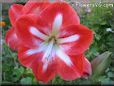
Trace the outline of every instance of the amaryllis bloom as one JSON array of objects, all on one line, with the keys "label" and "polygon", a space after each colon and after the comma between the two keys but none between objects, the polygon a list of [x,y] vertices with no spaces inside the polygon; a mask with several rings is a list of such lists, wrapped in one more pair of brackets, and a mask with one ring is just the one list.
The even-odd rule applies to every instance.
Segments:
[{"label": "amaryllis bloom", "polygon": [[[87,76],[91,74],[91,65],[87,59],[85,58],[84,53],[89,47],[93,39],[93,32],[88,28],[80,23],[80,20],[77,14],[73,8],[68,4],[64,2],[56,2],[49,4],[48,5],[44,10],[39,13],[37,13],[38,9],[34,10],[39,5],[34,3],[39,3],[37,2],[29,2],[28,5],[24,5],[26,6],[26,10],[22,11],[23,12],[25,11],[26,14],[24,14],[19,17],[14,21],[13,25],[13,29],[12,32],[17,35],[16,36],[18,40],[17,41],[13,41],[13,36],[6,36],[6,39],[12,39],[11,43],[15,46],[15,43],[19,43],[17,51],[18,51],[18,58],[21,64],[26,67],[31,68],[37,80],[45,82],[47,82],[52,79],[57,75],[61,76],[62,79],[67,80],[73,80],[78,78]],[[27,8],[29,9],[31,5],[34,9],[32,9],[27,12]],[[11,33],[9,32],[9,34],[13,34]],[[25,9],[25,7],[22,8]]]}]

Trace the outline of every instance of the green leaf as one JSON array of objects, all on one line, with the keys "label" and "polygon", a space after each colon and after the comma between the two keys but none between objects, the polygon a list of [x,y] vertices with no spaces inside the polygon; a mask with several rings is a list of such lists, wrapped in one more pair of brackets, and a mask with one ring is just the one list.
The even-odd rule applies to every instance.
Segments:
[{"label": "green leaf", "polygon": [[32,78],[30,77],[25,77],[27,78],[22,78],[20,81],[21,84],[28,85],[32,84]]},{"label": "green leaf", "polygon": [[111,54],[111,52],[107,51],[97,57],[91,62],[92,68],[93,73],[91,77],[93,80],[98,78],[105,70],[109,65],[110,63],[110,58],[109,58]]},{"label": "green leaf", "polygon": [[113,85],[114,83],[114,81],[110,80],[111,79],[105,76],[102,76],[98,79],[102,86],[103,85]]},{"label": "green leaf", "polygon": [[18,81],[21,76],[24,72],[24,68],[22,67],[18,67],[20,68],[15,68],[13,72],[13,80],[14,82]]}]

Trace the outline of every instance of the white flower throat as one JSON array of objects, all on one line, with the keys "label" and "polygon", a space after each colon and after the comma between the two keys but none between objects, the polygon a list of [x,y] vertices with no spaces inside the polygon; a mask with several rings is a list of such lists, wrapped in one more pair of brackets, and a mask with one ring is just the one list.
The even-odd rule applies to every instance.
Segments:
[{"label": "white flower throat", "polygon": [[56,56],[64,62],[67,64],[65,65],[71,66],[72,64],[72,62],[70,58],[61,48],[61,44],[66,43],[73,42],[79,40],[80,36],[77,34],[72,35],[64,38],[59,38],[58,36],[60,28],[62,24],[63,19],[62,14],[57,14],[55,18],[52,25],[52,32],[51,32],[47,35],[46,35],[38,30],[37,28],[32,26],[31,28],[30,26],[30,30],[29,30],[31,34],[43,40],[43,41],[37,49],[28,49],[30,50],[26,51],[26,55],[30,55],[35,54],[41,52],[43,52],[44,53],[42,58],[43,66],[43,71],[45,72],[48,66],[49,61],[52,61],[55,57]]}]

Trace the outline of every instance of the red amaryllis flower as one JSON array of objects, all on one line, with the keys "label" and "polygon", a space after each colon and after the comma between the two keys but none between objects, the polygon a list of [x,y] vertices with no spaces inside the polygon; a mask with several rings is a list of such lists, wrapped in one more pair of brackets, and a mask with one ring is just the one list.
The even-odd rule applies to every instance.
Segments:
[{"label": "red amaryllis flower", "polygon": [[59,75],[65,80],[73,80],[77,78],[82,77],[86,75],[91,74],[91,66],[88,60],[84,57],[83,53],[87,50],[91,43],[93,38],[93,34],[92,31],[85,26],[80,24],[80,21],[78,16],[74,9],[69,5],[67,3],[61,2],[62,3],[57,2],[49,5],[41,12],[40,11],[40,15],[34,13],[23,15],[17,19],[15,23],[14,24],[14,32],[19,40],[16,42],[20,42],[20,45],[18,45],[18,58],[21,64],[32,69],[35,76],[37,80],[45,82],[47,82],[53,78],[56,76],[54,75]]}]

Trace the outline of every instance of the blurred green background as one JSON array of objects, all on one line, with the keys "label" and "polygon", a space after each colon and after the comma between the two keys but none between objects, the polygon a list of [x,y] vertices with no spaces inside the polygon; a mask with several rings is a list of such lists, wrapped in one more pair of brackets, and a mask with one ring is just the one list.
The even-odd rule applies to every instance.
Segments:
[{"label": "blurred green background", "polygon": [[[86,79],[87,78],[82,78],[71,81],[66,81],[62,80],[59,76],[55,77],[52,81],[49,82],[49,84],[102,84],[100,85],[107,84],[114,84],[114,7],[82,7],[76,6],[74,2],[71,1],[73,0],[68,0],[70,4],[78,13],[80,17],[81,23],[88,27],[94,31],[94,40],[92,44],[85,54],[89,61],[93,61],[94,59],[100,55],[101,55],[100,57],[106,58],[106,61],[102,60],[101,63],[103,63],[102,66],[104,66],[104,68],[101,73],[98,74],[98,71],[93,71],[93,75]],[[13,3],[3,3],[2,6],[2,22],[3,20],[6,24],[2,29],[2,68],[2,84],[32,84],[30,85],[37,84],[42,84],[35,79],[31,70],[26,68],[21,65],[20,64],[17,58],[17,52],[11,50],[5,43],[4,39],[6,31],[11,27],[10,20],[9,22],[8,10],[10,6]],[[105,53],[107,51],[111,53],[109,56],[107,53]],[[102,64],[96,64],[97,67]],[[21,2],[21,4],[25,4],[23,3]],[[108,55],[107,58],[106,57],[106,55]],[[102,55],[103,52],[104,54]],[[19,1],[18,3],[20,3]],[[94,68],[93,70],[95,70]],[[103,62],[104,61],[104,63]]]}]

